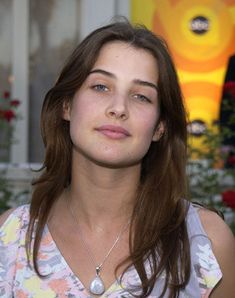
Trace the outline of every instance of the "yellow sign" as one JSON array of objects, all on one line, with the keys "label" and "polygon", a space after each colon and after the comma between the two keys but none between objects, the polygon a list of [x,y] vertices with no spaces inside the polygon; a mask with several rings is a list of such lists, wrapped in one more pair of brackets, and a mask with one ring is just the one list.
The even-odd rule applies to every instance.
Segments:
[{"label": "yellow sign", "polygon": [[208,125],[219,119],[220,103],[223,83],[229,57],[235,53],[235,0],[144,0],[132,0],[131,19],[133,23],[142,23],[157,34],[161,35],[167,42],[176,65],[190,120],[191,121],[199,120]]}]

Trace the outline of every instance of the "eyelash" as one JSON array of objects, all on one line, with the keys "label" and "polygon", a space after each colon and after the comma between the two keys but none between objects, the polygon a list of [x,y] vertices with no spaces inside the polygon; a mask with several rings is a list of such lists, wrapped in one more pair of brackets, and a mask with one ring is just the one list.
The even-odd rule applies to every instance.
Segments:
[{"label": "eyelash", "polygon": [[[106,85],[102,84],[95,84],[97,85],[93,85],[92,88],[93,89],[99,92],[107,92],[109,89]],[[146,102],[151,103],[151,100],[149,98],[142,94],[133,94],[133,97],[138,99],[138,100],[142,102]]]},{"label": "eyelash", "polygon": [[92,89],[93,89],[99,92],[107,92],[108,91],[108,87],[104,86],[106,85],[101,84],[97,84],[93,86],[92,85]]},{"label": "eyelash", "polygon": [[137,96],[138,98],[141,102],[147,102],[151,103],[151,100],[147,97],[145,95],[139,94],[136,94],[132,95],[136,98]]}]

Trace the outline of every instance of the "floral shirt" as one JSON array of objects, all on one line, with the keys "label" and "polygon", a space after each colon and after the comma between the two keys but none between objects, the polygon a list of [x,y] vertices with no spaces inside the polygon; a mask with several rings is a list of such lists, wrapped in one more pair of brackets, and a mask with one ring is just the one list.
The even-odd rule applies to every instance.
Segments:
[{"label": "floral shirt", "polygon": [[[15,297],[20,298],[32,297],[37,298],[61,298],[65,297],[74,298],[90,298],[88,290],[83,285],[77,276],[72,271],[66,262],[55,243],[49,231],[47,226],[45,227],[40,248],[39,259],[39,271],[48,277],[42,279],[38,277],[34,270],[27,263],[27,259],[25,249],[25,237],[29,221],[29,205],[24,205],[14,210],[0,229],[0,297],[5,298]],[[180,298],[208,298],[212,290],[221,278],[222,274],[218,264],[212,251],[211,244],[202,226],[196,210],[190,203],[187,219],[187,224],[191,248],[191,277],[185,289],[180,292]],[[128,298],[133,297],[126,289],[131,288],[131,286],[140,284],[140,279],[134,267],[132,267],[124,274],[121,285],[118,280],[100,297],[105,298]],[[164,273],[162,276],[158,279],[152,292],[149,297],[159,297],[164,281]],[[149,271],[149,264],[146,264],[146,270]],[[164,297],[168,297],[167,293]]]}]

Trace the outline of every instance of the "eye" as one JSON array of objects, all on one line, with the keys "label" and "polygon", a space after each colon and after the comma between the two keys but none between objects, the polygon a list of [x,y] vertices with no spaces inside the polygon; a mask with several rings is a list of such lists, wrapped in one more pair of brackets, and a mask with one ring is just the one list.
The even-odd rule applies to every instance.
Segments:
[{"label": "eye", "polygon": [[93,89],[100,92],[107,92],[108,91],[108,87],[104,86],[106,85],[101,84],[97,84],[97,85],[92,86],[92,90]]},{"label": "eye", "polygon": [[146,96],[142,94],[135,94],[132,96],[142,102],[147,102],[151,103],[150,97],[149,99],[147,96]]}]

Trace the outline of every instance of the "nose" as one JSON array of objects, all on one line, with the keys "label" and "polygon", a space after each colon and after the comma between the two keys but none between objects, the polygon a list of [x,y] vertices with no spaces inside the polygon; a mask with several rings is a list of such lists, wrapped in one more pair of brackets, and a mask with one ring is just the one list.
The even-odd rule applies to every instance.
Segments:
[{"label": "nose", "polygon": [[129,115],[128,107],[124,97],[120,96],[117,96],[113,97],[110,104],[107,108],[106,111],[106,115],[111,118],[114,118],[124,120],[128,119]]}]

